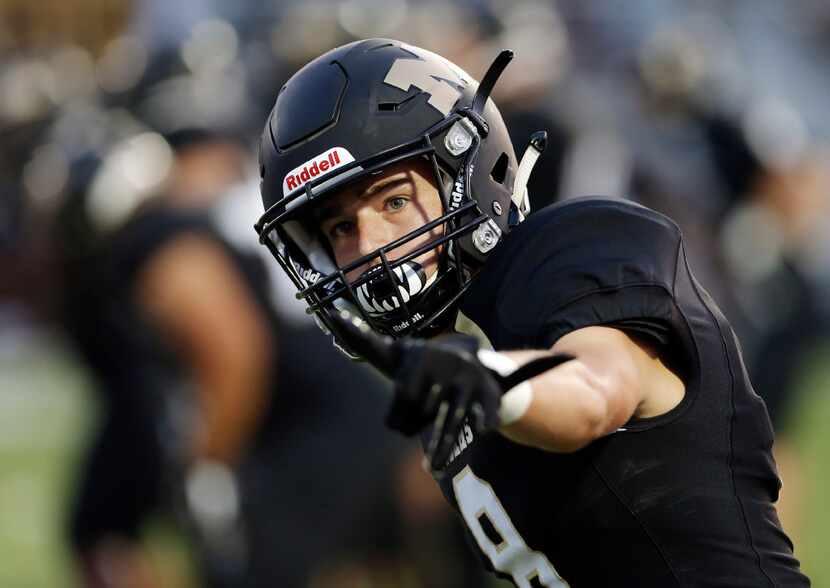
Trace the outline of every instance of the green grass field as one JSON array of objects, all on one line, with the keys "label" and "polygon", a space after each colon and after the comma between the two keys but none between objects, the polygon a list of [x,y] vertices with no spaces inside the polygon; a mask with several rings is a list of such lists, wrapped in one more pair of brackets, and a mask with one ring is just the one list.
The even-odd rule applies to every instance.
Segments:
[{"label": "green grass field", "polygon": [[[805,505],[801,515],[802,523],[802,533],[796,545],[796,553],[816,588],[830,587],[830,561],[828,547],[830,540],[830,510],[827,506],[827,498],[830,494],[830,418],[830,341],[805,360],[801,378],[797,386],[800,393],[798,404],[793,408],[788,428],[793,431],[794,444],[801,457],[801,468],[804,478]],[[786,480],[784,480],[784,491],[786,491]]]},{"label": "green grass field", "polygon": [[[95,407],[89,394],[89,383],[84,373],[56,340],[48,338],[13,349],[0,345],[0,585],[4,588],[65,588],[74,585],[74,576],[62,539],[68,493],[81,450],[95,421]],[[798,423],[795,442],[803,457],[809,498],[805,506],[804,527],[796,552],[817,588],[830,587],[830,560],[827,556],[827,546],[830,541],[830,510],[823,505],[830,491],[830,346],[811,357],[800,384],[803,389],[800,402],[792,414],[793,423]],[[155,546],[161,565],[175,571],[183,558],[181,545],[162,532],[156,535]]]},{"label": "green grass field", "polygon": [[5,345],[0,360],[0,522],[0,585],[10,588],[55,588],[73,585],[70,563],[62,542],[68,489],[86,433],[95,419],[94,407],[87,395],[88,383],[74,363],[54,342],[37,341],[12,349]]}]

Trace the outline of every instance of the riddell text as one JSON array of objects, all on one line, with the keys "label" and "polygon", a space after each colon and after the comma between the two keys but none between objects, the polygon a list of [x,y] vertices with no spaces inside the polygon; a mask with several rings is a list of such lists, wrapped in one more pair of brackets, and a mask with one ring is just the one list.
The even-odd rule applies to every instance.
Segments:
[{"label": "riddell text", "polygon": [[301,169],[299,173],[290,175],[285,178],[286,186],[287,190],[293,190],[303,185],[316,176],[340,165],[341,161],[338,150],[334,150],[329,154],[327,158],[320,161],[315,161]]}]

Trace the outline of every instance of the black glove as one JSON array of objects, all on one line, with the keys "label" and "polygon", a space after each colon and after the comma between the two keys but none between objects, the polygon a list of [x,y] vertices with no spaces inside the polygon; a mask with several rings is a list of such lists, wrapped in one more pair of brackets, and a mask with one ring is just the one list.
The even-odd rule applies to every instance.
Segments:
[{"label": "black glove", "polygon": [[426,449],[427,458],[433,469],[437,469],[447,461],[467,417],[474,430],[480,434],[497,428],[500,424],[498,414],[503,391],[493,372],[481,364],[477,358],[478,344],[476,339],[467,335],[455,334],[441,336],[431,340],[399,340],[396,344],[401,346],[402,356],[401,365],[394,375],[395,385],[395,396],[386,420],[388,426],[407,435],[414,435],[428,425],[432,425]]}]

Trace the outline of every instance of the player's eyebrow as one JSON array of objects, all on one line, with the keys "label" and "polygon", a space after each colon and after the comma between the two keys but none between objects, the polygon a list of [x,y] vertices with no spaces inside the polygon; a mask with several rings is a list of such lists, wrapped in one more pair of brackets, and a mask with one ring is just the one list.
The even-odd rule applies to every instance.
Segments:
[{"label": "player's eyebrow", "polygon": [[392,176],[384,179],[372,185],[361,193],[358,197],[363,198],[372,196],[384,190],[403,184],[414,183],[409,172],[402,176]]},{"label": "player's eyebrow", "polygon": [[[392,176],[379,181],[357,194],[357,198],[362,199],[370,198],[380,192],[406,184],[414,183],[409,172],[402,176]],[[321,222],[338,216],[342,213],[343,209],[342,205],[338,202],[332,202],[321,206],[318,210],[317,217],[317,221]]]}]

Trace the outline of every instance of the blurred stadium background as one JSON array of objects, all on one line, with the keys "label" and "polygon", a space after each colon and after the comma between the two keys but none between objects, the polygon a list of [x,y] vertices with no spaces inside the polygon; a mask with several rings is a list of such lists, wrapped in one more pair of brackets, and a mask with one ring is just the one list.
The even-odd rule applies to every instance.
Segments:
[{"label": "blurred stadium background", "polygon": [[[559,2],[536,0],[460,0],[453,2],[382,0],[224,2],[219,0],[0,0],[0,585],[7,588],[59,588],[80,582],[67,532],[84,458],[104,416],[94,368],[84,361],[62,315],[68,287],[63,276],[68,247],[82,247],[88,237],[117,231],[165,183],[173,138],[182,129],[203,129],[247,146],[240,176],[223,184],[209,210],[223,237],[245,252],[257,251],[251,226],[258,215],[255,152],[259,130],[282,83],[308,59],[334,46],[369,35],[399,38],[445,55],[477,77],[501,47],[517,53],[495,95],[519,150],[534,130],[546,127],[552,140],[530,185],[534,207],[580,194],[625,196],[672,215],[685,231],[699,280],[711,291],[740,334],[756,388],[767,399],[778,435],[776,455],[784,481],[781,514],[803,566],[817,587],[830,586],[830,511],[825,504],[830,492],[830,174],[830,4],[822,0]],[[356,513],[349,525],[381,542],[396,536],[394,553],[328,572],[313,562],[311,586],[444,586],[454,557],[444,546],[456,543],[452,528],[420,534],[410,520],[435,507],[406,463],[410,453],[405,446],[386,461],[397,472],[388,491],[398,503],[389,529],[369,528],[374,519]],[[210,551],[175,514],[156,514],[141,523],[148,559],[162,586],[222,585],[199,564]],[[289,286],[273,275],[268,288],[282,325],[303,324]],[[66,242],[66,210],[80,193],[87,225]],[[377,445],[336,455],[346,467],[363,460]],[[275,484],[298,484],[295,470],[286,467],[272,478]],[[198,179],[212,171],[204,161],[190,171]],[[371,443],[399,443],[379,430]],[[361,429],[355,417],[342,434]],[[278,390],[281,399],[306,391]],[[309,441],[304,459],[318,457]]]}]

